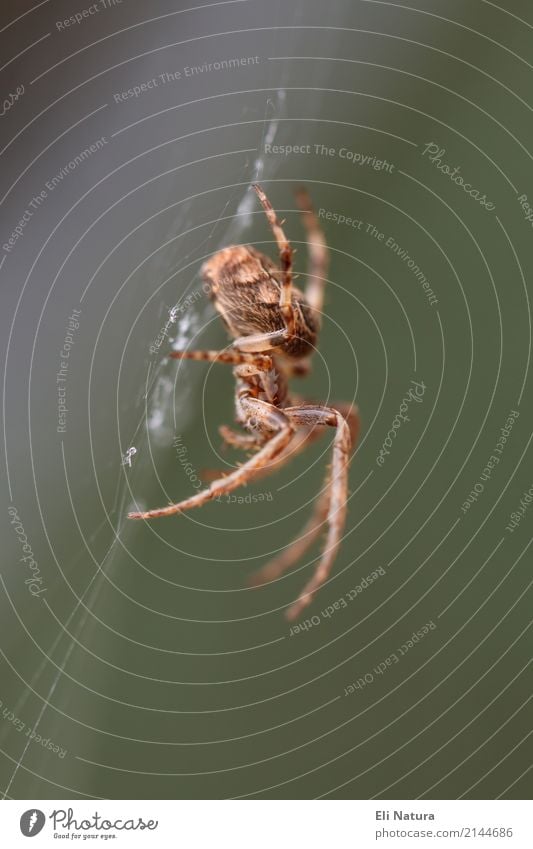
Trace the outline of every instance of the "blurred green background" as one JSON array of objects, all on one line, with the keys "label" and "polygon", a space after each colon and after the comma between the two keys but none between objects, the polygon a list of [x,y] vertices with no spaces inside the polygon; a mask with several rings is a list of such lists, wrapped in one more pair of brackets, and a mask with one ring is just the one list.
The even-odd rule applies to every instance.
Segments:
[{"label": "blurred green background", "polygon": [[[73,10],[44,6],[2,33],[10,57],[49,32],[40,46],[6,68],[5,91],[27,90],[4,117],[4,243],[37,192],[78,153],[102,136],[106,145],[67,174],[34,215],[13,250],[3,252],[4,306],[0,320],[6,341],[4,489],[6,502],[1,604],[2,658],[0,785],[6,798],[526,798],[530,796],[531,600],[531,457],[531,310],[532,230],[525,204],[532,201],[531,7],[527,3],[437,0],[415,6],[373,2],[318,2],[228,3],[194,9],[160,0],[148,10],[126,3],[63,31],[56,24]],[[292,191],[305,184],[321,217],[331,253],[323,328],[312,374],[295,389],[306,396],[358,404],[363,428],[350,473],[351,490],[346,535],[330,579],[303,616],[314,624],[292,635],[283,614],[312,574],[320,550],[317,546],[286,577],[259,589],[248,588],[247,577],[300,532],[330,460],[331,433],[278,473],[235,494],[264,494],[256,503],[214,503],[185,515],[145,524],[124,520],[134,503],[153,508],[195,492],[175,447],[178,438],[194,473],[232,467],[243,455],[221,448],[218,426],[233,421],[233,380],[230,368],[165,360],[169,347],[222,348],[229,341],[203,292],[198,271],[203,259],[230,243],[251,243],[275,257],[271,232],[249,185],[260,180],[295,247],[299,285],[306,285],[306,238]],[[74,309],[81,311],[68,364],[66,431],[58,433],[57,378],[68,320]],[[9,505],[15,507],[40,569],[42,592],[33,598]],[[413,380],[425,386],[420,402],[412,401],[382,466],[376,461]],[[491,208],[470,195],[440,165],[455,168]],[[342,607],[339,600],[379,568],[379,576]],[[7,25],[18,14],[13,1],[2,11]],[[512,410],[515,424],[495,451]],[[131,466],[121,460],[132,446]]]}]

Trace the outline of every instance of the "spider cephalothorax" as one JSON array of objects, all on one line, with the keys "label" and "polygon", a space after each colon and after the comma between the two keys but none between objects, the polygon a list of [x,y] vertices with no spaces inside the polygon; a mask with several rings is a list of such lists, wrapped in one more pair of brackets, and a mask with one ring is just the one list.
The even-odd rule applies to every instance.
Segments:
[{"label": "spider cephalothorax", "polygon": [[336,427],[332,461],[324,486],[316,500],[312,516],[300,535],[276,558],[254,575],[253,583],[258,584],[278,578],[303,555],[325,527],[327,531],[326,542],[318,566],[297,600],[286,612],[290,620],[297,618],[329,574],[340,543],[345,522],[348,487],[348,468],[351,451],[357,437],[359,421],[356,409],[345,404],[330,406],[313,403],[296,403],[289,391],[287,378],[307,373],[309,358],[317,341],[328,261],[326,242],[306,192],[302,189],[296,194],[309,238],[310,265],[305,293],[292,285],[292,248],[263,189],[254,185],[277,242],[280,255],[279,269],[267,256],[249,246],[232,246],[215,253],[201,268],[215,306],[234,341],[225,351],[172,351],[171,357],[233,364],[236,381],[236,419],[248,432],[236,432],[224,425],[220,430],[225,441],[233,446],[255,452],[248,460],[228,474],[215,480],[205,489],[181,502],[145,512],[131,512],[128,517],[148,519],[175,514],[203,504],[244,484],[258,475],[279,466],[316,437],[320,426]]}]

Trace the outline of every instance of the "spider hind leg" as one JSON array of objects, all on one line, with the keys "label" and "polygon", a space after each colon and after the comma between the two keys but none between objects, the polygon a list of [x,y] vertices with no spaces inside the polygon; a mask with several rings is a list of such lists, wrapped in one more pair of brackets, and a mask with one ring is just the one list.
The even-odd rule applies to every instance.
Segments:
[{"label": "spider hind leg", "polygon": [[325,544],[314,574],[304,587],[296,601],[286,610],[286,618],[293,622],[311,602],[316,592],[327,580],[340,545],[346,519],[348,491],[348,471],[352,447],[356,440],[359,427],[359,418],[355,408],[338,405],[346,410],[345,416],[337,408],[308,404],[302,405],[284,408],[283,412],[294,426],[312,427],[318,425],[332,426],[336,428],[332,451],[332,463],[325,488],[318,498],[313,516],[303,532],[284,553],[264,567],[258,575],[258,583],[262,583],[280,575],[294,563],[296,559],[304,553],[318,536],[324,523],[327,528]]}]

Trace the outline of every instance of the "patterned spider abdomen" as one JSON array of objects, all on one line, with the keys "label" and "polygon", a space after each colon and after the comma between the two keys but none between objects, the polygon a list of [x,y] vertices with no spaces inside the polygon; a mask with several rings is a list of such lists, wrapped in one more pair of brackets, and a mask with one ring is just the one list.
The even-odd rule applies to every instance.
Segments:
[{"label": "patterned spider abdomen", "polygon": [[[250,246],[235,246],[220,250],[202,265],[202,276],[209,286],[212,299],[229,332],[234,339],[245,336],[284,330],[285,322],[279,305],[281,287],[278,279],[281,274],[270,258]],[[295,309],[295,332],[293,337],[278,347],[278,352],[292,358],[302,358],[313,352],[319,327],[318,319],[298,288],[292,287],[291,302]]]}]

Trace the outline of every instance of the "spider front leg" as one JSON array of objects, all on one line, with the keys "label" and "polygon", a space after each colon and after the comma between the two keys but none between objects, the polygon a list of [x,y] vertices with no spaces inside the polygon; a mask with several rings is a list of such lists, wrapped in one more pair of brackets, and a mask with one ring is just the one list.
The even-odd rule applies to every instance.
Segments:
[{"label": "spider front leg", "polygon": [[249,389],[242,389],[239,395],[238,402],[245,420],[255,419],[255,428],[267,434],[268,440],[259,451],[241,466],[225,476],[212,482],[209,487],[178,503],[143,512],[132,512],[127,515],[130,519],[149,519],[176,514],[192,508],[200,506],[247,483],[254,473],[273,461],[286,447],[292,439],[294,429],[285,415],[273,405],[253,397]]},{"label": "spider front leg", "polygon": [[308,270],[308,280],[305,291],[306,301],[316,312],[319,317],[321,316],[324,298],[324,291],[329,262],[329,254],[325,237],[307,191],[301,187],[296,193],[297,202],[303,214],[303,222],[308,238],[309,263]]},{"label": "spider front leg", "polygon": [[286,237],[281,224],[278,220],[275,212],[263,189],[255,183],[253,187],[262,205],[278,246],[280,257],[280,263],[282,274],[280,300],[280,309],[282,313],[286,328],[289,337],[294,335],[296,324],[296,317],[292,301],[292,260],[293,250],[289,241]]},{"label": "spider front leg", "polygon": [[252,334],[235,339],[233,343],[234,348],[239,351],[251,353],[257,353],[271,350],[282,345],[290,339],[292,335],[286,327],[285,329],[262,333]]}]

